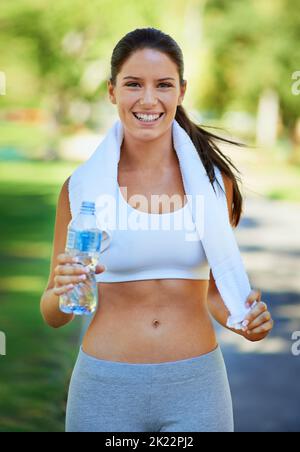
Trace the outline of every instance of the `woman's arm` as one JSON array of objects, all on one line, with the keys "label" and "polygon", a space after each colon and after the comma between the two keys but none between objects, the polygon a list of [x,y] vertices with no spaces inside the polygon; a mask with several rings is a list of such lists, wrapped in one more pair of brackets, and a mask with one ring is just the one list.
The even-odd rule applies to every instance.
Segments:
[{"label": "woman's arm", "polygon": [[40,301],[40,308],[44,321],[50,326],[54,328],[58,328],[68,323],[74,319],[74,314],[66,314],[59,310],[59,296],[54,293],[55,281],[54,282],[55,274],[55,267],[59,265],[58,258],[59,254],[64,253],[66,241],[68,224],[71,220],[71,216],[68,193],[68,187],[69,177],[63,185],[59,197],[57,207],[54,234],[52,256],[50,273],[47,285]]},{"label": "woman's arm", "polygon": [[41,298],[40,307],[43,318],[46,323],[53,328],[58,328],[63,326],[73,320],[75,314],[66,314],[59,310],[59,296],[55,295],[53,287],[45,290]]},{"label": "woman's arm", "polygon": [[[273,327],[273,322],[271,318],[271,315],[267,310],[265,303],[259,303],[251,315],[251,323],[243,330],[237,330],[230,328],[226,325],[228,317],[230,314],[216,286],[212,273],[210,271],[210,277],[207,302],[208,308],[212,316],[218,323],[234,333],[238,334],[249,341],[254,342],[260,341],[265,338]],[[256,300],[261,300],[261,292],[258,290],[253,290],[247,301],[251,305]],[[256,321],[257,323],[256,329],[258,327],[265,329],[260,333],[255,333],[251,326],[251,324]]]},{"label": "woman's arm", "polygon": [[[212,273],[210,271],[210,279],[208,293],[208,307],[211,314],[217,322],[229,330],[242,336],[246,339],[253,342],[264,339],[273,327],[273,321],[265,303],[260,302],[261,298],[261,292],[253,290],[247,300],[250,307],[256,299],[259,302],[255,308],[247,315],[246,319],[249,319],[249,324],[242,330],[237,330],[230,328],[226,325],[228,317],[230,314],[216,286]],[[231,180],[222,173],[226,194],[230,223],[233,224],[232,215],[233,187]]]},{"label": "woman's arm", "polygon": [[[59,307],[59,295],[65,293],[70,289],[69,285],[73,285],[83,281],[79,278],[85,274],[83,265],[74,263],[72,257],[65,253],[65,247],[66,243],[68,226],[72,218],[70,210],[68,186],[69,179],[67,179],[62,188],[59,197],[57,207],[54,234],[53,247],[50,273],[47,285],[40,302],[40,307],[43,318],[48,325],[54,328],[58,328],[65,325],[73,320],[75,316],[74,314],[66,314],[61,311]],[[95,268],[95,273],[99,274],[106,270],[103,265],[98,264]]]}]

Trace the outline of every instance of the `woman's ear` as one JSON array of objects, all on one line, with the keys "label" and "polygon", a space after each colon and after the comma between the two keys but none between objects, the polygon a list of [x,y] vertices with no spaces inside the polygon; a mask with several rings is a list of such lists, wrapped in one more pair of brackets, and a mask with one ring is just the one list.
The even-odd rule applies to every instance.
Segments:
[{"label": "woman's ear", "polygon": [[114,90],[115,87],[113,85],[109,79],[107,82],[107,85],[109,98],[112,103],[112,104],[116,104],[116,100]]},{"label": "woman's ear", "polygon": [[181,105],[182,101],[183,102],[187,86],[187,82],[188,81],[184,80],[184,84],[182,85],[180,85],[180,94],[178,102],[178,105]]}]

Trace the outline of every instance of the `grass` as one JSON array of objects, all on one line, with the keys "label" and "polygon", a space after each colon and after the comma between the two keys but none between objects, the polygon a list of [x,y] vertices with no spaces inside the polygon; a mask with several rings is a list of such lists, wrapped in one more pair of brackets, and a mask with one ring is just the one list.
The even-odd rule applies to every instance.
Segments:
[{"label": "grass", "polygon": [[[300,202],[300,165],[296,166],[287,164],[281,164],[277,171],[277,177],[278,175],[276,186],[269,187],[266,194],[269,199],[272,199],[286,201],[293,201]],[[275,180],[277,170],[273,169],[274,179]]]},{"label": "grass", "polygon": [[40,298],[47,283],[52,245],[56,203],[61,185],[72,171],[74,165],[63,163],[14,162],[0,164],[0,184],[1,234],[2,240],[0,254],[0,294],[1,304],[0,331],[6,332],[7,356],[0,356],[0,432],[57,432],[64,431],[64,424],[66,397],[69,380],[76,356],[79,341],[80,323],[78,319],[62,328],[55,330],[47,326],[42,319],[39,306]]},{"label": "grass", "polygon": [[39,155],[42,148],[43,148],[48,137],[45,129],[40,125],[21,122],[6,121],[0,120],[0,157],[2,160],[6,158],[13,159],[27,158]]},{"label": "grass", "polygon": [[270,153],[266,152],[265,158],[259,159],[255,167],[255,171],[257,179],[261,185],[263,193],[268,199],[295,202],[300,202],[300,165],[292,164],[283,158],[280,154],[276,156],[272,155],[271,150]]},{"label": "grass", "polygon": [[282,150],[250,148],[244,148],[240,149],[235,147],[226,147],[225,154],[229,156],[237,167],[242,172],[243,188],[243,193],[249,196],[255,196],[264,197],[271,200],[278,200],[292,202],[300,202],[300,163],[290,163],[284,154]]}]

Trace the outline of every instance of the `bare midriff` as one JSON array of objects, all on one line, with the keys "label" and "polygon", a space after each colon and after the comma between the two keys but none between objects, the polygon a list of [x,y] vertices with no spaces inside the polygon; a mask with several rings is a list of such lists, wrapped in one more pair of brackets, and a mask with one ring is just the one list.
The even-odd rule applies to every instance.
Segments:
[{"label": "bare midriff", "polygon": [[168,279],[154,280],[132,281],[117,283],[98,283],[99,297],[99,304],[98,309],[84,337],[82,345],[84,352],[99,359],[121,362],[134,363],[155,363],[175,361],[199,356],[213,351],[218,345],[215,332],[207,306],[208,280]]},{"label": "bare midriff", "polygon": [[[84,351],[90,355],[104,360],[133,363],[155,363],[175,361],[199,356],[213,351],[218,345],[215,332],[207,305],[207,297],[209,284],[209,280],[178,279],[160,279],[105,283],[98,283],[99,297],[99,304],[98,309],[85,335],[82,346]],[[171,197],[175,194],[180,194],[181,203],[174,210],[184,207],[186,201],[183,183],[178,162],[163,171],[152,173],[146,173],[125,170],[120,160],[118,179],[119,186],[127,188],[127,201],[133,208],[142,209],[134,203],[131,205],[131,197],[137,194],[143,194],[151,204],[151,194],[167,194]],[[157,213],[164,213],[169,211],[167,206],[162,206]]]}]

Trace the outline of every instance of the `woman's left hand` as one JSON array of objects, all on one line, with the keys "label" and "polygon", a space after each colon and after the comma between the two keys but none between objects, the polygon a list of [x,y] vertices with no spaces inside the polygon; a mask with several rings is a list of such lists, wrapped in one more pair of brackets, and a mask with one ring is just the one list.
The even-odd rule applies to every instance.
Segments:
[{"label": "woman's left hand", "polygon": [[244,330],[243,336],[247,339],[253,342],[262,340],[268,335],[273,328],[274,324],[271,314],[268,309],[267,304],[261,300],[261,292],[253,290],[247,300],[246,305],[247,307],[251,307],[256,301],[256,304],[252,308],[245,318],[244,323],[243,332]]}]

